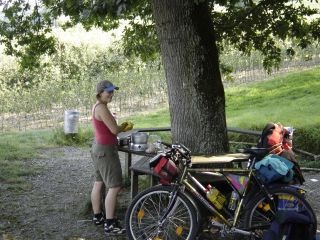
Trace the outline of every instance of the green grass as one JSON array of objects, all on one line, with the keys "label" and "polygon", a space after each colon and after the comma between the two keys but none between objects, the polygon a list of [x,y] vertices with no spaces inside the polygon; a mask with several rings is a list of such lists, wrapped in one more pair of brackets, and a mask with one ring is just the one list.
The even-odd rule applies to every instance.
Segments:
[{"label": "green grass", "polygon": [[91,125],[81,125],[77,134],[65,134],[63,129],[61,128],[57,128],[53,130],[53,135],[50,140],[55,144],[59,146],[88,146],[92,140],[94,135],[93,132]]},{"label": "green grass", "polygon": [[19,132],[5,133],[0,134],[0,189],[16,189],[14,190],[24,189],[28,187],[25,183],[24,176],[36,174],[39,170],[30,164],[30,160],[36,158],[38,155],[37,150],[50,145],[50,140],[52,133],[48,131],[37,131]]},{"label": "green grass", "polygon": [[[134,128],[151,128],[166,127],[170,126],[170,121],[169,110],[166,108],[150,113],[145,113],[121,119],[120,118],[120,123],[123,121],[130,121],[134,123]],[[167,142],[171,142],[171,132],[153,132],[149,134],[152,135],[158,135],[161,139],[163,141]]]},{"label": "green grass", "polygon": [[166,108],[150,113],[145,113],[120,119],[120,123],[122,121],[130,121],[134,123],[134,128],[145,128],[156,127],[166,127],[170,126],[170,119],[169,112],[167,108]]},{"label": "green grass", "polygon": [[227,122],[229,126],[251,129],[261,129],[266,122],[280,122],[284,125],[289,126],[293,126],[296,128],[304,128],[307,126],[314,127],[320,125],[320,119],[320,67],[314,69],[303,71],[296,73],[292,73],[270,80],[226,89],[227,109]]},{"label": "green grass", "polygon": [[289,74],[266,81],[259,82],[226,89],[226,107],[227,122],[228,126],[254,130],[262,130],[267,122],[279,122],[286,126],[293,126],[296,130],[294,136],[294,147],[316,154],[320,154],[320,68],[318,67],[311,70],[307,70]]}]

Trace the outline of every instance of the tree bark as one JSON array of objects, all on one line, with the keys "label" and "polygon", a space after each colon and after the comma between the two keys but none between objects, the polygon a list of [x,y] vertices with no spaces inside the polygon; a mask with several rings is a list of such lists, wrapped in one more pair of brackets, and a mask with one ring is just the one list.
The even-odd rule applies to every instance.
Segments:
[{"label": "tree bark", "polygon": [[152,8],[155,20],[157,32],[160,43],[168,90],[168,94],[172,133],[174,143],[180,143],[184,144],[191,149],[193,154],[210,154],[228,151],[228,140],[226,127],[225,106],[225,100],[224,91],[219,68],[218,50],[215,41],[214,30],[207,1],[198,4],[193,0],[152,0]]}]

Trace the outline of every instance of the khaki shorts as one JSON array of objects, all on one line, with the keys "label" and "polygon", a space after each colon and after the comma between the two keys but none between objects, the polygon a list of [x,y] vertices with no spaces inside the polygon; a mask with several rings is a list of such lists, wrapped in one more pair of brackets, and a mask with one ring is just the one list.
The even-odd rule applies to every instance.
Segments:
[{"label": "khaki shorts", "polygon": [[91,153],[94,165],[95,171],[95,175],[96,181],[103,181],[106,187],[107,188],[120,187],[122,184],[122,173],[120,161],[118,153],[118,149],[116,145],[104,145],[96,143],[92,145]]}]

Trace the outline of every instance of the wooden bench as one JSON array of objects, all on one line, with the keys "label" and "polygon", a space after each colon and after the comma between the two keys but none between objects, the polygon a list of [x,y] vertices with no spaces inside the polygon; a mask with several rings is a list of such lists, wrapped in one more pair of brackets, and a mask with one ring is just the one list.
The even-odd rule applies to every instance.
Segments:
[{"label": "wooden bench", "polygon": [[242,162],[248,160],[248,159],[250,155],[249,154],[239,153],[228,153],[226,154],[217,155],[205,156],[192,156],[191,159],[192,164],[206,164],[219,163],[223,163]]},{"label": "wooden bench", "polygon": [[154,177],[153,172],[149,165],[149,161],[151,158],[147,156],[143,157],[132,165],[130,168],[131,172],[131,199],[138,193],[139,189],[139,175],[149,175],[150,177],[150,186],[152,186],[155,184],[156,180],[155,175]]}]

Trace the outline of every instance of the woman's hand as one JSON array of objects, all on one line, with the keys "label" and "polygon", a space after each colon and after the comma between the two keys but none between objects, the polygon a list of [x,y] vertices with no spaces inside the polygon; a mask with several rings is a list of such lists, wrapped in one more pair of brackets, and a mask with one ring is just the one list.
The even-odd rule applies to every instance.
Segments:
[{"label": "woman's hand", "polygon": [[124,122],[120,125],[121,130],[124,132],[128,131],[132,129],[134,125],[132,122],[126,122],[128,121]]}]

